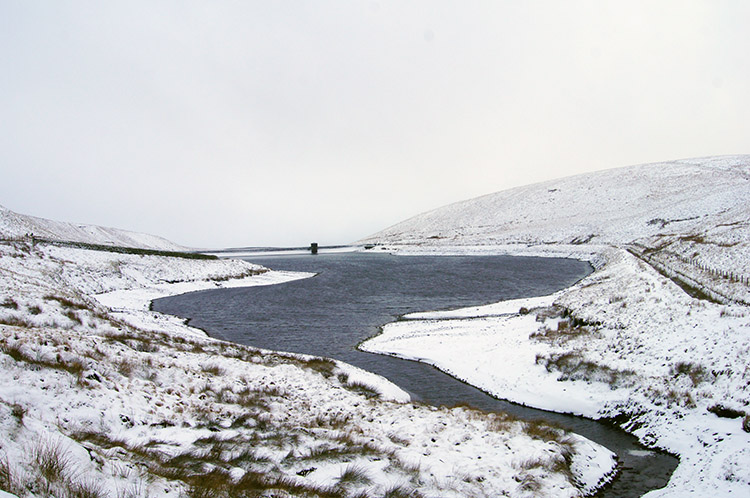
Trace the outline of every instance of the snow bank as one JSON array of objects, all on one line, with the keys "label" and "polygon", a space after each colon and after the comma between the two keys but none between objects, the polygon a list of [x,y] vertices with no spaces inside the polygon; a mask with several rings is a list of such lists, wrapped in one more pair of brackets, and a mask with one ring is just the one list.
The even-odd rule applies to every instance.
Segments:
[{"label": "snow bank", "polygon": [[745,307],[713,304],[687,296],[678,286],[626,251],[610,249],[602,254],[608,262],[578,285],[549,296],[508,301],[486,306],[447,311],[411,314],[385,326],[382,333],[361,345],[364,350],[426,362],[499,397],[539,408],[597,418],[626,419],[624,426],[648,446],[662,448],[680,456],[680,464],[667,487],[648,496],[709,496],[747,493],[750,479],[746,466],[750,436],[744,429],[742,417],[747,415],[750,398],[747,363],[750,346],[750,311]]}]

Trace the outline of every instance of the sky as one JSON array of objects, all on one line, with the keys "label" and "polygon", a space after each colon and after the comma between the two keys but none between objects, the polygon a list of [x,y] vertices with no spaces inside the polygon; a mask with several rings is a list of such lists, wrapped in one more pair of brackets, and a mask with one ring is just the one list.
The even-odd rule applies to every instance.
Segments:
[{"label": "sky", "polygon": [[155,234],[190,247],[303,246],[315,241],[322,245],[351,243],[410,217],[450,203],[522,185],[607,168],[692,157],[750,153],[750,1],[377,1],[190,1],[0,0],[0,205],[20,213],[65,221],[96,224]]}]

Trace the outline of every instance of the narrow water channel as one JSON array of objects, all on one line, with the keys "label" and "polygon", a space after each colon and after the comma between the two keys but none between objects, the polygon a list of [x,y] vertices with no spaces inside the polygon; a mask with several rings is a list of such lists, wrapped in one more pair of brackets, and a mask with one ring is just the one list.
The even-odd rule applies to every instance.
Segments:
[{"label": "narrow water channel", "polygon": [[380,327],[405,313],[449,309],[493,303],[501,300],[545,295],[571,285],[592,271],[588,264],[576,260],[498,256],[398,256],[364,253],[347,253],[246,258],[273,269],[315,272],[316,276],[279,285],[205,291],[159,299],[154,302],[154,310],[190,319],[192,325],[202,328],[214,337],[262,348],[324,356],[338,359],[384,376],[411,394],[413,399],[437,405],[469,404],[487,411],[504,411],[525,419],[542,419],[554,422],[603,445],[618,454],[622,467],[621,476],[600,495],[607,497],[637,497],[666,484],[677,463],[674,457],[645,449],[630,435],[609,425],[584,418],[538,410],[497,399],[426,364],[362,352],[356,349],[357,344],[378,332]]}]

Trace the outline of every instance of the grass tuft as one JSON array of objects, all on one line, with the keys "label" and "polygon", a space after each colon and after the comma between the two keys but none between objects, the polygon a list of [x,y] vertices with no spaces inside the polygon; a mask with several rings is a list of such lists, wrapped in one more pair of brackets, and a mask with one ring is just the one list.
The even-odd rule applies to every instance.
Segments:
[{"label": "grass tuft", "polygon": [[310,369],[315,371],[327,378],[332,377],[336,368],[336,361],[326,358],[311,358],[313,359],[302,360],[300,365],[304,368]]},{"label": "grass tuft", "polygon": [[216,364],[206,364],[201,366],[202,371],[210,375],[217,376],[222,376],[226,373],[224,369],[220,366]]},{"label": "grass tuft", "polygon": [[557,328],[553,329],[547,327],[543,327],[529,336],[530,338],[551,343],[560,344],[566,341],[592,333],[590,329],[581,325],[583,322],[577,319],[568,318],[557,322]]},{"label": "grass tuft", "polygon": [[410,488],[404,485],[394,485],[384,491],[383,498],[420,498],[423,496],[418,491]]},{"label": "grass tuft", "polygon": [[694,387],[698,385],[705,380],[706,374],[706,370],[702,365],[687,361],[680,361],[673,364],[671,368],[671,374],[676,378],[682,376],[688,377]]},{"label": "grass tuft", "polygon": [[33,324],[27,320],[23,318],[16,316],[12,315],[10,316],[6,316],[0,317],[0,324],[18,327],[25,328],[32,328]]},{"label": "grass tuft", "polygon": [[351,464],[346,467],[338,478],[338,483],[342,485],[367,485],[373,482],[371,478],[363,467],[355,464]]},{"label": "grass tuft", "polygon": [[88,479],[77,481],[67,481],[64,487],[65,492],[64,494],[65,498],[107,498],[108,495],[105,490],[102,484],[94,480]]},{"label": "grass tuft", "polygon": [[544,366],[548,372],[559,371],[561,374],[558,380],[562,381],[571,380],[582,380],[589,383],[594,382],[602,382],[608,384],[613,389],[624,386],[629,386],[633,384],[636,373],[632,370],[618,370],[605,365],[584,359],[578,352],[567,352],[555,354],[545,355],[537,354],[536,363]]},{"label": "grass tuft", "polygon": [[62,308],[73,310],[86,310],[90,308],[82,303],[74,301],[68,298],[59,296],[52,295],[48,295],[43,298],[48,301],[55,301],[59,303]]},{"label": "grass tuft", "polygon": [[31,453],[31,461],[41,477],[45,479],[47,483],[52,484],[62,482],[71,474],[70,470],[72,465],[72,462],[69,456],[63,449],[60,442],[42,441],[32,448]]},{"label": "grass tuft", "polygon": [[17,310],[19,306],[18,307],[18,303],[12,298],[8,297],[1,303],[0,302],[0,307],[2,307],[8,309]]},{"label": "grass tuft", "polygon": [[23,486],[19,483],[17,475],[6,458],[2,458],[0,461],[0,489],[9,493],[18,495],[20,496],[23,491]]},{"label": "grass tuft", "polygon": [[72,310],[68,310],[63,313],[67,318],[76,324],[81,325],[82,321],[77,312],[71,309]]},{"label": "grass tuft", "polygon": [[529,473],[524,473],[520,480],[520,486],[519,486],[522,491],[534,493],[535,496],[541,488],[541,484],[536,476]]},{"label": "grass tuft", "polygon": [[369,399],[376,399],[382,396],[380,392],[376,389],[364,383],[360,382],[351,382],[344,384],[345,388],[351,391],[359,394]]},{"label": "grass tuft", "polygon": [[10,405],[11,407],[11,414],[17,421],[19,425],[23,425],[24,418],[27,412],[27,408],[22,405],[14,403]]}]

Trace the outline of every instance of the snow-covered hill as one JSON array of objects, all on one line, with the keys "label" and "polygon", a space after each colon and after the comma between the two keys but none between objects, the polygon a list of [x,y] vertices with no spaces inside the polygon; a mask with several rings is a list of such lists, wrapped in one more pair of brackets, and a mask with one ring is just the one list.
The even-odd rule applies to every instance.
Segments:
[{"label": "snow-covered hill", "polygon": [[512,189],[453,204],[416,216],[362,240],[362,243],[466,245],[483,244],[625,244],[642,238],[679,233],[699,233],[710,227],[739,221],[746,230],[750,216],[750,155],[692,159],[627,167],[580,175]]},{"label": "snow-covered hill", "polygon": [[432,247],[478,246],[493,247],[508,245],[510,253],[529,246],[555,248],[573,245],[581,249],[608,246],[627,248],[659,270],[718,301],[750,304],[750,209],[750,154],[690,159],[626,167],[575,176],[512,189],[453,204],[416,216],[362,240],[362,244]]},{"label": "snow-covered hill", "polygon": [[31,235],[39,238],[63,241],[149,249],[169,251],[179,251],[187,249],[161,237],[147,234],[86,224],[80,224],[50,220],[16,213],[0,205],[0,239],[16,239]]},{"label": "snow-covered hill", "polygon": [[556,255],[590,260],[596,271],[573,287],[550,296],[452,312],[410,315],[384,328],[382,335],[363,344],[363,350],[423,360],[499,396],[529,405],[614,420],[648,446],[669,450],[681,459],[667,487],[647,494],[651,497],[684,497],[745,496],[750,488],[750,370],[747,363],[750,342],[750,155],[693,159],[615,169],[518,188],[450,205],[415,217],[365,239],[362,243],[383,245],[402,253]]}]

